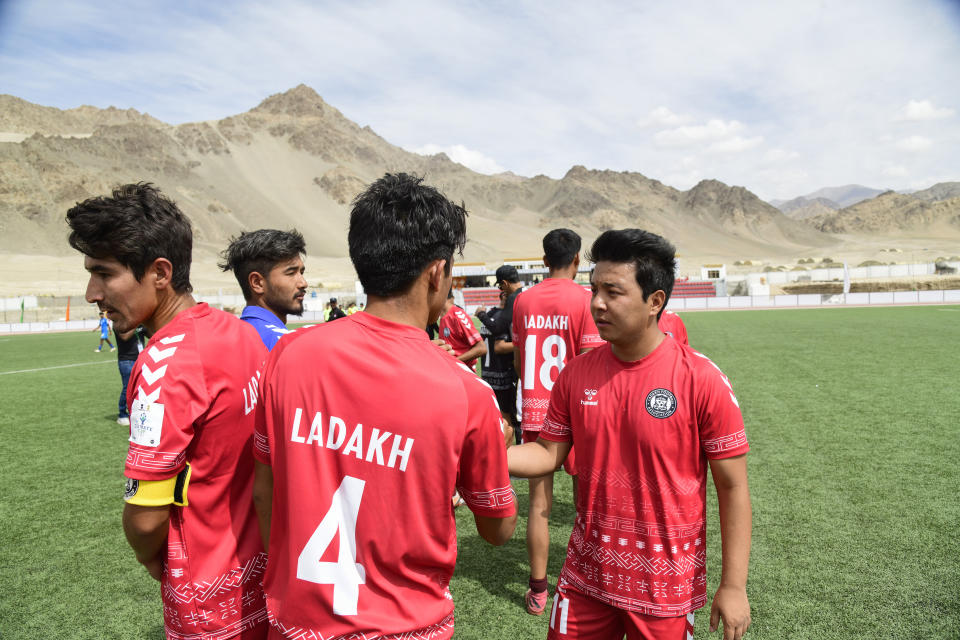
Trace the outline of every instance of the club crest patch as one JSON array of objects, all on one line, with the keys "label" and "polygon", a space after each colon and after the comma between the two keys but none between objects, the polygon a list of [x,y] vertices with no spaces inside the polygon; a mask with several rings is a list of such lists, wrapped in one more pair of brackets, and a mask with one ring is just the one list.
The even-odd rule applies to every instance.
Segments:
[{"label": "club crest patch", "polygon": [[139,485],[138,479],[127,478],[126,481],[124,497],[125,500],[129,500],[136,495]]},{"label": "club crest patch", "polygon": [[646,398],[645,405],[647,412],[652,416],[659,419],[664,419],[673,415],[677,408],[677,402],[676,398],[672,392],[666,389],[659,388],[651,391]]}]

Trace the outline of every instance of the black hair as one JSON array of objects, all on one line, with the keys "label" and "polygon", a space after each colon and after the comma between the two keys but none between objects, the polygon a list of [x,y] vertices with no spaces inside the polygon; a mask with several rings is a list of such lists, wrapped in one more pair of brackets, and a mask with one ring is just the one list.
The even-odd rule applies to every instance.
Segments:
[{"label": "black hair", "polygon": [[142,182],[135,184],[125,184],[114,189],[111,196],[89,198],[67,211],[66,218],[71,230],[68,240],[73,248],[90,257],[98,259],[114,259],[131,270],[137,281],[141,280],[148,266],[161,256],[172,263],[171,287],[177,294],[193,291],[189,279],[192,254],[192,228],[189,220],[174,203],[151,184]]},{"label": "black hair", "polygon": [[636,268],[635,274],[636,280],[642,291],[643,301],[647,300],[650,294],[658,290],[663,290],[666,295],[664,302],[664,309],[671,294],[674,283],[676,266],[675,247],[663,237],[641,229],[607,230],[595,240],[590,250],[588,259],[592,262],[632,263]]},{"label": "black hair", "polygon": [[570,265],[579,253],[581,246],[581,237],[575,232],[569,229],[561,228],[552,230],[544,236],[542,243],[544,252],[544,256],[549,267],[556,269],[564,268]]},{"label": "black hair", "polygon": [[306,254],[304,237],[295,229],[284,231],[272,229],[262,229],[250,232],[243,232],[237,237],[232,239],[228,247],[221,254],[222,262],[217,265],[224,271],[233,270],[245,298],[248,302],[252,297],[249,285],[249,274],[256,272],[267,278],[270,271],[278,264]]},{"label": "black hair", "polygon": [[359,279],[366,292],[374,296],[389,297],[404,293],[431,262],[438,259],[447,259],[446,270],[450,270],[454,252],[461,254],[466,241],[466,211],[463,204],[456,205],[433,187],[422,184],[422,178],[404,173],[387,174],[373,183],[353,200],[348,236],[349,253]]}]

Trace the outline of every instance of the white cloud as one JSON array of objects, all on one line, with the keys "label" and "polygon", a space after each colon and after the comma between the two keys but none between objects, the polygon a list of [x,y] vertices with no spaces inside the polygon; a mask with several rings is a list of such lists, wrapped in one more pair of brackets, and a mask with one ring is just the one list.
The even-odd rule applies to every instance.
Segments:
[{"label": "white cloud", "polygon": [[937,120],[951,117],[956,112],[952,109],[947,107],[938,107],[928,100],[911,100],[901,109],[900,119],[910,121],[920,121]]},{"label": "white cloud", "polygon": [[494,174],[507,171],[492,158],[480,152],[458,144],[445,147],[433,144],[428,144],[408,150],[423,155],[433,155],[443,152],[452,160],[467,167],[476,172],[486,174]]},{"label": "white cloud", "polygon": [[718,119],[711,119],[706,124],[683,126],[658,132],[653,137],[655,143],[662,147],[687,147],[708,142],[718,141],[730,138],[744,127],[736,119],[728,122]]},{"label": "white cloud", "polygon": [[908,172],[907,168],[902,165],[893,165],[887,167],[883,169],[882,173],[886,176],[896,178],[900,178],[908,176]]},{"label": "white cloud", "polygon": [[898,150],[909,152],[918,152],[925,151],[931,148],[933,144],[932,140],[926,137],[918,135],[910,136],[899,141],[895,145]]},{"label": "white cloud", "polygon": [[689,120],[689,117],[677,114],[673,112],[668,108],[664,106],[659,106],[648,113],[646,117],[637,122],[637,126],[641,128],[672,126],[677,126]]},{"label": "white cloud", "polygon": [[740,136],[734,136],[734,137],[714,143],[707,147],[707,152],[712,153],[739,153],[753,149],[762,144],[763,140],[763,136],[758,136],[750,138],[744,138]]},{"label": "white cloud", "polygon": [[780,148],[774,148],[765,152],[763,159],[766,163],[782,163],[794,160],[800,157],[800,153]]}]

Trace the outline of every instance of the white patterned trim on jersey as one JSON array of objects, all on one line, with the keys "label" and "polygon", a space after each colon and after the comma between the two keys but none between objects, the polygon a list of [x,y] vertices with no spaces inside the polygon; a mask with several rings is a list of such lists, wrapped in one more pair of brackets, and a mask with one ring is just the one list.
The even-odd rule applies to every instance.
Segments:
[{"label": "white patterned trim on jersey", "polygon": [[165,625],[165,632],[168,640],[226,640],[230,638],[234,638],[242,632],[254,628],[258,625],[264,623],[267,619],[266,609],[260,609],[231,624],[218,630],[193,633],[184,633],[171,628],[169,625]]},{"label": "white patterned trim on jersey", "polygon": [[175,452],[156,451],[142,448],[139,445],[131,444],[126,457],[126,464],[132,467],[154,471],[172,471],[176,470],[182,466],[185,460],[185,451]]},{"label": "white patterned trim on jersey", "polygon": [[488,509],[506,507],[514,503],[514,492],[511,486],[506,486],[489,491],[479,492],[474,492],[458,487],[458,492],[470,508]]},{"label": "white patterned trim on jersey", "polygon": [[254,446],[256,450],[269,457],[270,453],[269,440],[266,436],[256,431],[254,433]]},{"label": "white patterned trim on jersey", "polygon": [[162,592],[166,599],[174,600],[181,604],[186,604],[191,602],[204,603],[216,596],[226,593],[251,581],[259,585],[266,566],[267,556],[266,552],[261,552],[243,564],[234,568],[215,578],[199,582],[189,582],[173,585],[168,580],[163,583]]},{"label": "white patterned trim on jersey", "polygon": [[270,624],[278,630],[287,640],[434,640],[453,636],[454,616],[452,612],[441,621],[433,625],[416,630],[398,634],[382,635],[372,635],[358,632],[337,636],[327,636],[318,631],[294,626],[285,626],[277,621],[271,612],[269,616]]},{"label": "white patterned trim on jersey", "polygon": [[715,454],[740,448],[747,444],[745,430],[741,429],[740,431],[717,438],[713,439],[703,440],[702,445],[704,452],[708,454]]}]

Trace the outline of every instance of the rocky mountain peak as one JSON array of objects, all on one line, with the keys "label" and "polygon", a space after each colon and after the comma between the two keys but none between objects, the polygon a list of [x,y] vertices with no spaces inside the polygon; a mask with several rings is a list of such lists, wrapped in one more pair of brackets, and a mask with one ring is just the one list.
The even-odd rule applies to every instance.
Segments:
[{"label": "rocky mountain peak", "polygon": [[300,84],[296,87],[285,92],[272,95],[265,99],[252,111],[260,113],[266,113],[274,115],[286,115],[298,117],[323,117],[332,112],[339,113],[324,102],[320,95],[312,88],[304,84]]}]

